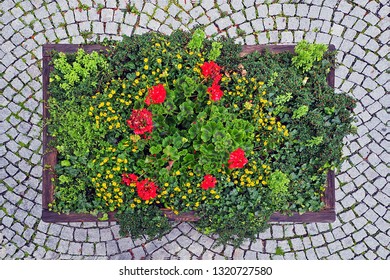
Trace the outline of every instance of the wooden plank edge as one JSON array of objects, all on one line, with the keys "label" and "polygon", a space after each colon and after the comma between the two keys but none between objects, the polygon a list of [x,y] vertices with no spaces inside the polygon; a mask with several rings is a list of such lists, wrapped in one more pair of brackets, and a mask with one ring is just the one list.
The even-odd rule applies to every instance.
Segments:
[{"label": "wooden plank edge", "polygon": [[[291,216],[284,215],[277,213],[271,215],[270,222],[334,222],[336,218],[335,207],[335,176],[333,171],[328,171],[327,186],[324,197],[326,209],[316,212],[307,212],[302,215],[294,212]],[[53,201],[53,188],[51,182],[51,177],[49,171],[44,168],[43,179],[43,185],[50,185],[52,190],[50,193],[45,187],[42,191],[43,208],[42,215],[42,220],[49,222],[74,222],[79,221],[90,222],[100,221],[99,218],[90,214],[73,213],[67,214],[58,214],[48,210],[48,204]],[[107,49],[106,47],[99,45],[85,45],[65,44],[61,45],[55,44],[45,44],[42,49],[44,58],[43,61],[43,79],[44,102],[47,101],[47,88],[49,80],[49,71],[48,64],[51,58],[49,52],[52,50],[74,52],[81,47],[87,51]],[[243,46],[243,50],[240,55],[245,55],[257,50],[261,51],[267,48],[276,53],[287,51],[293,52],[296,45],[254,45],[250,46]],[[169,210],[163,210],[170,220],[180,220],[180,215],[171,215]],[[44,147],[47,146],[47,128],[44,126]],[[334,87],[334,68],[327,76],[333,76],[333,84],[328,80],[329,85]],[[108,221],[115,221],[114,212],[108,212],[109,217]],[[48,164],[47,156],[43,155],[43,165]],[[335,50],[335,45],[329,45],[329,51]],[[44,120],[48,113],[44,105]],[[192,221],[189,214],[187,217],[188,221]],[[196,216],[193,221],[200,220]]]}]

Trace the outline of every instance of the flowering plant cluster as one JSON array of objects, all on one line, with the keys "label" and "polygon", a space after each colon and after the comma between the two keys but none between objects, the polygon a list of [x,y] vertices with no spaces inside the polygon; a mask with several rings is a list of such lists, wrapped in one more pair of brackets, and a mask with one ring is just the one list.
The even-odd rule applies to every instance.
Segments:
[{"label": "flowering plant cluster", "polygon": [[[55,199],[51,209],[60,212],[88,212],[92,213],[117,211],[119,220],[125,222],[127,215],[140,218],[133,226],[148,223],[163,230],[161,217],[150,219],[150,213],[156,213],[156,207],[169,209],[176,214],[194,209],[202,218],[198,225],[205,233],[219,233],[223,241],[252,237],[265,226],[270,215],[275,212],[318,210],[322,207],[321,196],[328,167],[339,165],[340,153],[315,161],[315,167],[308,167],[312,156],[299,158],[298,151],[309,154],[325,148],[325,138],[315,132],[327,133],[320,124],[310,128],[309,122],[316,121],[308,107],[318,114],[316,107],[326,107],[327,127],[334,127],[336,117],[345,124],[344,135],[350,130],[350,112],[338,107],[334,93],[321,80],[322,94],[328,94],[316,103],[299,96],[299,92],[310,93],[313,89],[301,83],[293,94],[288,90],[280,91],[278,72],[263,72],[269,68],[256,54],[241,60],[241,65],[236,64],[239,46],[226,39],[211,43],[200,28],[191,34],[178,31],[169,36],[152,33],[125,39],[121,42],[110,42],[106,54],[93,54],[89,59],[104,58],[103,79],[92,88],[84,89],[82,98],[70,98],[68,104],[77,114],[64,120],[58,112],[60,106],[58,102],[65,95],[52,79],[50,107],[53,120],[49,129],[56,138],[53,144],[59,152],[59,163],[56,168],[57,177]],[[88,140],[67,128],[74,117],[88,133]],[[331,64],[323,63],[317,71],[325,76]],[[282,58],[280,63],[290,60],[290,66],[281,65],[281,69],[291,67],[291,57]],[[295,82],[305,79],[308,73],[300,73]],[[61,77],[59,70],[55,68],[52,75]],[[64,141],[70,137],[75,142]],[[123,228],[131,228],[128,222]],[[143,214],[148,220],[142,220]]]}]

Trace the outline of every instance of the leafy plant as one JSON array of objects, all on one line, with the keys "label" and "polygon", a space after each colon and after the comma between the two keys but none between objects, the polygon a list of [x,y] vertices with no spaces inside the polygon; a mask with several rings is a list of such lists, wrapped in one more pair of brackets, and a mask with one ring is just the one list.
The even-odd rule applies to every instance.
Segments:
[{"label": "leafy plant", "polygon": [[314,62],[317,62],[322,60],[324,54],[327,50],[327,46],[323,44],[311,44],[304,40],[303,40],[298,43],[298,44],[295,49],[297,56],[293,57],[292,60],[293,65],[300,69],[304,72],[308,72],[313,66]]},{"label": "leafy plant", "polygon": [[161,210],[155,206],[151,206],[151,207],[134,210],[129,210],[125,212],[116,214],[116,217],[121,226],[120,229],[120,234],[122,237],[129,236],[133,239],[137,239],[146,236],[150,239],[161,238],[165,233],[169,231],[171,227],[169,223],[167,218],[161,215]]},{"label": "leafy plant", "polygon": [[58,212],[89,212],[106,218],[109,211],[116,211],[122,234],[137,238],[145,234],[152,238],[167,231],[169,224],[158,208],[164,207],[176,213],[196,210],[201,219],[196,226],[206,234],[218,234],[220,243],[230,242],[237,247],[246,238],[254,238],[258,232],[265,229],[270,216],[276,211],[288,214],[292,211],[319,211],[323,206],[321,199],[328,169],[339,167],[342,161],[342,138],[353,131],[352,127],[354,100],[344,94],[337,94],[327,85],[326,76],[334,61],[334,54],[322,52],[322,48],[303,43],[297,46],[296,55],[290,53],[272,54],[267,51],[263,54],[253,53],[241,58],[239,54],[241,47],[231,39],[221,38],[216,41],[207,39],[203,30],[198,28],[191,32],[175,31],[169,36],[153,33],[124,37],[121,42],[105,41],[107,52],[86,54],[82,49],[73,54],[55,54],[51,76],[49,107],[50,112],[49,133],[55,137],[51,144],[58,152],[58,163],[56,167],[55,198],[52,209]]}]

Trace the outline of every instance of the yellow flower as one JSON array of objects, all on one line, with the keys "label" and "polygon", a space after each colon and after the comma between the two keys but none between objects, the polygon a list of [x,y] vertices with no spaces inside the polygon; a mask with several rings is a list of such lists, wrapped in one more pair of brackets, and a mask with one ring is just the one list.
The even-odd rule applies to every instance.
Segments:
[{"label": "yellow flower", "polygon": [[189,189],[188,192],[188,194],[191,194],[192,193],[192,189]]},{"label": "yellow flower", "polygon": [[181,173],[179,170],[175,172],[176,175],[180,175]]},{"label": "yellow flower", "polygon": [[131,208],[135,208],[136,206],[133,202],[130,206]]},{"label": "yellow flower", "polygon": [[216,195],[215,198],[218,199],[221,197],[218,195]]},{"label": "yellow flower", "polygon": [[148,65],[145,65],[144,68],[146,70],[150,69],[149,68]]},{"label": "yellow flower", "polygon": [[168,187],[170,185],[167,183],[165,183],[164,186]]},{"label": "yellow flower", "polygon": [[182,64],[178,64],[177,67],[179,70],[182,69]]},{"label": "yellow flower", "polygon": [[157,60],[157,63],[161,64],[162,62],[162,61],[159,57]]},{"label": "yellow flower", "polygon": [[148,62],[148,58],[144,58],[144,62],[147,63]]}]

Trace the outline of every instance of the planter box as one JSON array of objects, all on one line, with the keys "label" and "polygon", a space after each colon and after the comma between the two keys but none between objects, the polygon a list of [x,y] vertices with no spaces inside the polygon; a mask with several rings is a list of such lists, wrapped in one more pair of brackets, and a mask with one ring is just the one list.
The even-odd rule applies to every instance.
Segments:
[{"label": "planter box", "polygon": [[[47,130],[46,121],[49,116],[47,106],[46,107],[49,94],[48,90],[49,80],[49,75],[52,68],[49,64],[52,58],[52,50],[68,53],[76,52],[78,48],[83,48],[87,52],[107,49],[103,46],[99,45],[54,44],[45,44],[43,47],[43,97],[44,101],[43,112],[44,127],[43,128],[43,175],[42,198],[42,220],[46,222],[98,222],[100,216],[96,216],[89,214],[76,213],[64,214],[60,214],[50,211],[48,206],[54,199],[54,186],[51,181],[54,176],[54,169],[57,162],[57,154],[56,150],[48,148],[48,144],[51,138]],[[329,171],[327,175],[327,185],[322,199],[325,205],[321,211],[315,212],[307,212],[301,215],[298,213],[294,213],[290,216],[283,215],[279,213],[275,213],[270,217],[270,222],[298,222],[302,223],[319,222],[334,222],[336,218],[335,207],[335,175],[333,171]],[[274,53],[287,52],[294,52],[294,45],[255,45],[251,46],[243,46],[241,57],[255,51],[261,51],[267,48]],[[170,220],[181,221],[195,221],[199,220],[194,211],[183,213],[176,215],[171,210],[163,209],[162,211]],[[334,83],[335,73],[333,68],[327,76],[327,81],[330,86],[334,88]],[[115,221],[115,211],[108,213],[108,221]],[[335,51],[334,45],[329,45],[329,51]]]}]

